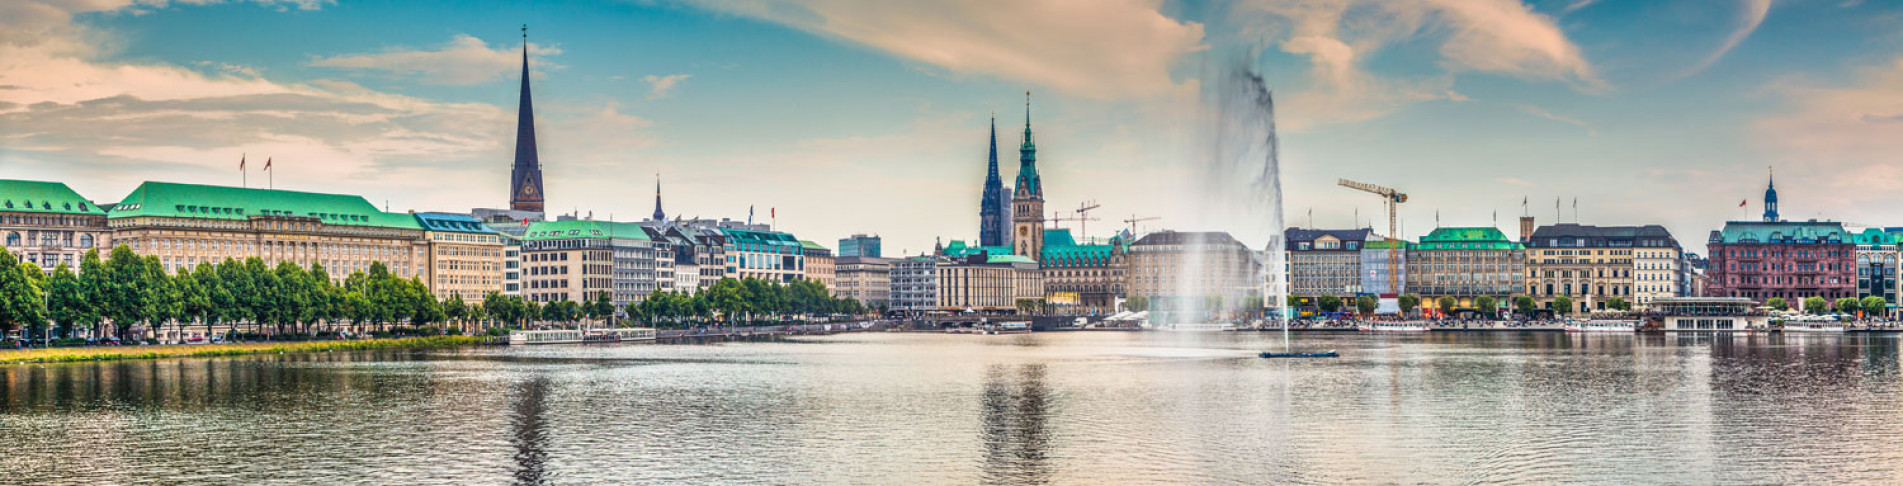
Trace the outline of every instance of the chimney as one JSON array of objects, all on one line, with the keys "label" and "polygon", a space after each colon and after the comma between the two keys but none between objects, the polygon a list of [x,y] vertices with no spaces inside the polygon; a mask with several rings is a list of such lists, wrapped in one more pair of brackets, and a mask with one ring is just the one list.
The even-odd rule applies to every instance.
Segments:
[{"label": "chimney", "polygon": [[1520,225],[1520,242],[1525,243],[1529,242],[1532,235],[1535,229],[1534,217],[1528,216],[1522,216],[1519,221]]}]

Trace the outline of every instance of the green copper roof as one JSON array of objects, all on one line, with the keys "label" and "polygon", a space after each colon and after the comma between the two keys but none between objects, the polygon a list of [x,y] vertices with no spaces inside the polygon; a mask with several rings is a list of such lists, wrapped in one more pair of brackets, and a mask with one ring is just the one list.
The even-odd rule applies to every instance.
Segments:
[{"label": "green copper roof", "polygon": [[498,232],[475,218],[468,215],[449,213],[442,213],[427,212],[423,213],[415,213],[414,216],[422,227],[429,231],[469,233],[494,234]]},{"label": "green copper roof", "polygon": [[1885,246],[1898,244],[1900,234],[1896,233],[1892,233],[1876,228],[1868,228],[1861,232],[1852,234],[1852,241],[1856,244],[1866,246]]},{"label": "green copper roof", "polygon": [[1498,228],[1488,227],[1450,227],[1436,229],[1429,234],[1422,237],[1419,243],[1408,245],[1406,249],[1413,250],[1524,250],[1524,245],[1509,239]]},{"label": "green copper roof", "polygon": [[104,211],[97,207],[62,183],[18,180],[0,180],[0,211],[9,212],[49,213],[66,214],[104,214]]},{"label": "green copper roof", "polygon": [[960,258],[975,254],[982,252],[992,256],[1012,254],[1012,248],[1004,246],[969,246],[964,240],[951,240],[944,248],[942,253],[947,256]]},{"label": "green copper roof", "polygon": [[1818,221],[1812,222],[1775,222],[1733,221],[1727,223],[1720,236],[1722,243],[1766,243],[1770,242],[1791,243],[1812,243],[1825,242],[1848,243],[1853,241],[1852,235],[1845,230],[1839,222]]},{"label": "green copper roof", "polygon": [[820,245],[815,242],[808,240],[799,240],[800,245],[803,249],[826,250],[831,250],[828,248]]},{"label": "green copper roof", "polygon": [[422,229],[411,214],[384,212],[360,196],[249,188],[158,182],[145,182],[116,205],[108,217],[114,219],[146,216],[227,220],[246,220],[253,216],[312,217],[330,225],[383,227],[406,229]]},{"label": "green copper roof", "polygon": [[1044,229],[1044,246],[1072,246],[1078,244],[1068,229]]},{"label": "green copper roof", "polygon": [[1394,248],[1406,249],[1411,243],[1403,240],[1391,241],[1381,239],[1377,239],[1371,238],[1363,242],[1362,249],[1367,250],[1384,250]]},{"label": "green copper roof", "polygon": [[787,233],[774,231],[759,231],[725,228],[721,228],[721,232],[729,237],[729,243],[737,245],[758,245],[796,247],[801,247],[800,241],[792,235]]},{"label": "green copper roof", "polygon": [[1037,263],[1034,261],[1024,256],[1004,254],[1004,255],[988,254],[986,263]]},{"label": "green copper roof", "polygon": [[536,241],[575,238],[610,238],[630,240],[651,240],[646,231],[638,223],[580,220],[569,221],[548,221],[532,223],[527,229],[522,239],[526,241]]}]

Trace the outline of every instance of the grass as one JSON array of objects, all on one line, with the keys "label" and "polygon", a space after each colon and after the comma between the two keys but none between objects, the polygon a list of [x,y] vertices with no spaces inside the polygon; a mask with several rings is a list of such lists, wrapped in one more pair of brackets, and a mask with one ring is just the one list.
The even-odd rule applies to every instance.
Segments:
[{"label": "grass", "polygon": [[0,365],[30,363],[47,363],[172,358],[210,357],[350,350],[394,349],[456,346],[482,344],[485,338],[478,336],[433,336],[405,338],[365,340],[227,344],[50,348],[0,351]]}]

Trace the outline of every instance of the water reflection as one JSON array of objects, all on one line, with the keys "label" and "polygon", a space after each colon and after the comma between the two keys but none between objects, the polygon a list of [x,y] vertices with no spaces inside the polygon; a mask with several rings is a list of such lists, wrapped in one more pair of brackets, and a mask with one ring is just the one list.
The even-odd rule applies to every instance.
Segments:
[{"label": "water reflection", "polygon": [[1051,478],[1051,468],[1048,459],[1050,445],[1047,427],[1049,400],[1045,379],[1047,365],[1041,364],[1021,365],[990,365],[985,374],[983,399],[983,441],[985,449],[984,484],[1048,484]]},{"label": "water reflection", "polygon": [[549,379],[545,376],[538,375],[517,385],[513,391],[511,420],[512,426],[512,443],[515,449],[514,456],[516,467],[514,475],[516,485],[537,486],[548,484],[548,475],[545,469],[548,457],[549,427],[546,411],[546,402],[550,384]]}]

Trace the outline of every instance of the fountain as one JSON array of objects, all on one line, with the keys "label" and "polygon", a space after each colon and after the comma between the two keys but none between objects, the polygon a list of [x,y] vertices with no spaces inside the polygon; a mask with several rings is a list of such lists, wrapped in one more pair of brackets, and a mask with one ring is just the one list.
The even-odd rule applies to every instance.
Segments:
[{"label": "fountain", "polygon": [[[1275,319],[1286,320],[1287,270],[1283,234],[1283,204],[1273,98],[1262,77],[1238,62],[1217,77],[1216,89],[1208,95],[1207,133],[1212,135],[1207,154],[1199,154],[1194,190],[1202,196],[1196,211],[1205,226],[1235,231],[1245,239],[1255,236],[1266,236],[1266,246],[1259,252],[1233,240],[1205,237],[1186,238],[1174,298],[1157,304],[1159,328],[1179,330],[1233,330],[1231,322],[1248,318],[1257,311],[1277,309]],[[1212,265],[1224,272],[1240,265],[1227,256],[1241,254],[1252,274],[1233,279],[1207,279]],[[1249,282],[1239,288],[1224,282]]]}]

